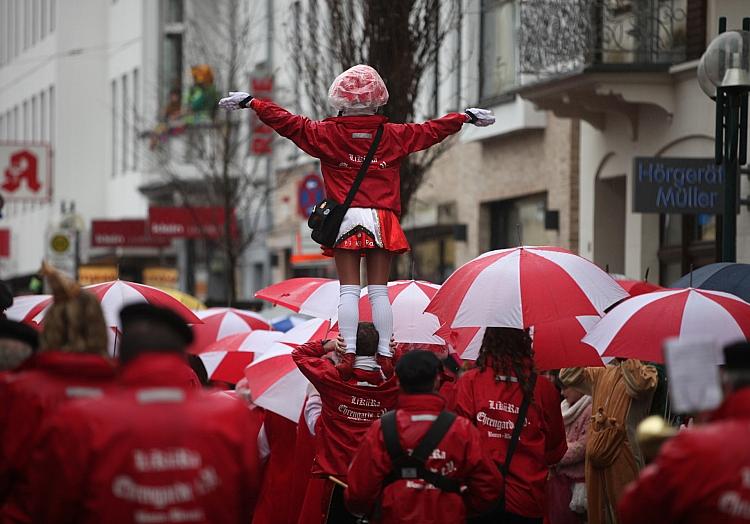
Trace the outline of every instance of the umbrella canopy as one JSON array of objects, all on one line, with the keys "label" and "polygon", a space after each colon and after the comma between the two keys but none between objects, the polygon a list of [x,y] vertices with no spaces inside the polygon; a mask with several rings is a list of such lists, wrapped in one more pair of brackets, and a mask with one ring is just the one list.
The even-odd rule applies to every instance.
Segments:
[{"label": "umbrella canopy", "polygon": [[734,263],[715,263],[699,268],[692,272],[692,279],[690,274],[685,275],[671,285],[672,288],[684,288],[691,287],[701,289],[728,292],[750,303],[750,264]]},{"label": "umbrella canopy", "polygon": [[[600,320],[600,316],[580,316],[573,318],[567,318],[556,321],[534,326],[532,334],[535,364],[537,369],[544,370],[560,369],[566,367],[603,366],[602,359],[595,350],[581,341],[588,331]],[[448,338],[456,351],[465,360],[477,360],[486,328],[455,328],[449,332]],[[443,328],[438,334],[445,334],[445,328]]]},{"label": "umbrella canopy", "polygon": [[195,339],[188,351],[194,353],[199,353],[211,344],[230,335],[240,333],[248,333],[254,330],[270,330],[271,326],[264,318],[256,313],[232,308],[212,308],[196,312],[196,316],[204,323],[192,326]]},{"label": "umbrella canopy", "polygon": [[626,279],[616,279],[617,283],[632,297],[656,291],[662,291],[664,288],[658,285],[645,281]]},{"label": "umbrella canopy", "polygon": [[747,340],[750,335],[750,304],[733,295],[726,293],[689,288],[656,292],[631,298],[614,308],[598,322],[582,341],[592,346],[604,357],[635,358],[648,361],[663,362],[662,346],[665,339],[670,338],[713,337],[721,346],[740,340]]},{"label": "umbrella canopy", "polygon": [[197,353],[202,354],[212,352],[254,352],[258,353],[266,351],[274,345],[285,334],[281,332],[270,330],[258,330],[236,334],[225,337],[210,344]]},{"label": "umbrella canopy", "polygon": [[255,293],[255,297],[266,300],[276,305],[284,306],[298,313],[325,319],[336,319],[339,300],[339,281],[323,278],[292,278],[267,287]]},{"label": "umbrella canopy", "polygon": [[489,326],[522,328],[579,316],[600,316],[609,307],[628,296],[612,277],[589,261],[561,248],[553,247],[519,247],[488,252],[458,268],[441,287],[425,311],[435,314],[442,323],[452,328],[463,327],[485,327]]},{"label": "umbrella canopy", "polygon": [[[109,282],[91,285],[82,288],[94,295],[99,301],[104,315],[106,324],[111,327],[116,327],[120,330],[119,312],[126,305],[146,302],[161,307],[169,308],[177,313],[189,324],[201,324],[202,322],[192,311],[165,292],[157,288],[127,281],[118,280]],[[42,309],[32,318],[36,322],[41,322],[47,309],[53,303],[50,296],[43,304]]]},{"label": "umbrella canopy", "polygon": [[259,330],[231,335],[209,345],[198,355],[203,362],[210,379],[236,384],[244,375],[244,370],[257,356],[276,347],[276,343],[283,333],[269,330]]},{"label": "umbrella canopy", "polygon": [[273,329],[279,331],[285,332],[305,322],[309,317],[305,315],[293,314],[289,314],[276,317],[270,320]]},{"label": "umbrella canopy", "polygon": [[[435,315],[423,312],[440,287],[439,285],[424,281],[406,280],[388,282],[388,295],[393,311],[393,334],[397,343],[408,343],[444,345],[446,340],[435,334],[440,327],[440,323]],[[366,287],[362,290],[359,305],[359,315],[360,321],[372,322],[372,313],[368,295],[368,288]]]},{"label": "umbrella canopy", "polygon": [[292,348],[309,341],[334,337],[336,333],[330,332],[330,321],[313,319],[285,333],[278,343],[266,352],[257,356],[244,372],[255,404],[287,418],[296,423],[299,419],[306,396],[309,382],[299,370],[291,357]]},{"label": "umbrella canopy", "polygon": [[34,318],[51,303],[52,295],[30,295],[15,297],[12,306],[6,310],[6,317],[11,320],[22,322],[38,327],[38,323],[34,322]]}]

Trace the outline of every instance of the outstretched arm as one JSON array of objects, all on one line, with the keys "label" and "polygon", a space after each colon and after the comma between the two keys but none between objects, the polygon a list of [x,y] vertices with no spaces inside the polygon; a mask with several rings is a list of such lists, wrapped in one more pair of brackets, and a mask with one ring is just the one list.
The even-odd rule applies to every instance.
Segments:
[{"label": "outstretched arm", "polygon": [[260,120],[273,129],[280,135],[293,141],[297,146],[308,154],[316,158],[320,158],[320,153],[318,133],[318,123],[303,116],[293,114],[270,101],[257,99],[244,92],[230,92],[229,96],[220,100],[219,106],[228,110],[234,110],[248,108],[255,110]]}]

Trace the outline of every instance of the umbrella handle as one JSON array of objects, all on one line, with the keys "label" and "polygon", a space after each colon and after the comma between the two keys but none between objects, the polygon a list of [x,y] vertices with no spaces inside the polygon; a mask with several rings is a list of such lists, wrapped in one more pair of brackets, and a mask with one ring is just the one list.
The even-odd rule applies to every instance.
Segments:
[{"label": "umbrella handle", "polygon": [[348,488],[348,484],[345,483],[337,478],[333,476],[329,475],[328,478],[330,480],[336,484],[340,486],[345,489]]}]

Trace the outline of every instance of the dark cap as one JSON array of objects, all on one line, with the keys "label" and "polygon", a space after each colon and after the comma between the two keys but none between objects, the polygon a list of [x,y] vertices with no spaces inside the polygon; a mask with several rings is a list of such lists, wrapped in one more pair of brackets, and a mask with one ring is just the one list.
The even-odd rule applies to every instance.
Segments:
[{"label": "dark cap", "polygon": [[725,369],[732,370],[750,370],[750,343],[744,341],[742,342],[737,342],[724,347]]},{"label": "dark cap", "polygon": [[186,346],[193,342],[193,333],[191,329],[182,317],[171,309],[160,307],[147,303],[137,303],[123,307],[120,312],[120,318],[123,331],[127,329],[128,324],[139,321],[146,321],[160,324],[171,329],[181,338]]},{"label": "dark cap", "polygon": [[432,384],[442,369],[442,364],[438,358],[433,352],[424,350],[411,350],[404,354],[397,362],[395,369],[400,385],[406,390],[415,389],[422,389],[422,386],[427,386]]},{"label": "dark cap", "polygon": [[16,340],[24,343],[30,346],[34,352],[37,350],[39,345],[39,339],[38,332],[31,327],[23,323],[1,318],[0,321],[0,338]]}]

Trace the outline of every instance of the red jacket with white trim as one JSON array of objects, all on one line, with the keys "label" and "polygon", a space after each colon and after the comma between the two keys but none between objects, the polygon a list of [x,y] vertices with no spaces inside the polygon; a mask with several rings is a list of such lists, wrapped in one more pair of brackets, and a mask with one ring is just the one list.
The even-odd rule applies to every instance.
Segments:
[{"label": "red jacket with white trim", "polygon": [[[478,432],[466,418],[457,417],[426,463],[426,467],[437,472],[444,472],[446,477],[459,481],[468,488],[461,494],[444,492],[421,480],[399,480],[383,488],[383,480],[392,472],[393,464],[385,446],[379,419],[369,428],[351,464],[345,494],[347,506],[356,514],[371,515],[378,500],[383,504],[380,516],[371,522],[424,524],[450,522],[464,522],[469,513],[480,513],[491,508],[502,494],[502,477],[494,463],[484,451]],[[445,400],[436,394],[420,394],[410,395],[401,393],[397,404],[396,424],[402,450],[413,450],[422,439],[436,417],[445,407]]]},{"label": "red jacket with white trim", "polygon": [[333,475],[345,481],[350,462],[368,428],[386,412],[394,407],[398,394],[398,387],[394,376],[385,381],[379,371],[354,370],[354,378],[346,382],[342,381],[333,363],[324,357],[326,351],[323,347],[323,341],[314,341],[296,348],[292,353],[292,357],[302,373],[306,376],[318,391],[322,402],[322,410],[318,423],[316,438],[316,457],[312,473],[319,476]]},{"label": "red jacket with white trim", "polygon": [[116,369],[111,361],[98,355],[52,351],[47,351],[34,355],[23,371],[8,374],[0,384],[0,504],[5,515],[17,515],[13,518],[24,522],[23,511],[18,507],[19,499],[25,490],[23,477],[41,426],[61,405],[72,399],[102,395],[106,387],[110,387],[116,375]]},{"label": "red jacket with white trim", "polygon": [[714,422],[684,430],[663,445],[657,458],[642,471],[639,479],[629,485],[619,503],[620,523],[625,524],[660,524],[670,522],[689,524],[715,523],[720,524],[737,524],[750,522],[750,447],[746,444],[750,433],[750,388],[743,388],[729,396],[714,416]]},{"label": "red jacket with white trim", "polygon": [[406,155],[428,148],[460,130],[467,117],[462,113],[450,113],[440,118],[420,123],[395,124],[387,122],[387,117],[376,115],[332,117],[319,121],[314,121],[302,116],[292,114],[270,101],[253,99],[250,107],[255,110],[261,120],[281,135],[291,140],[301,149],[312,157],[320,159],[326,195],[340,203],[344,201],[370,146],[378,126],[384,124],[383,135],[369,169],[350,207],[355,207],[388,209],[400,216],[400,165]]},{"label": "red jacket with white trim", "polygon": [[[537,376],[534,393],[505,484],[506,510],[515,514],[531,518],[543,517],[546,513],[545,494],[549,467],[559,462],[567,450],[566,435],[560,407],[560,396],[555,387],[543,376]],[[484,447],[498,466],[504,463],[508,446],[523,397],[519,384],[511,381],[496,381],[494,371],[488,367],[484,372],[477,368],[468,371],[458,379],[456,398],[456,413],[470,419],[479,430]]]},{"label": "red jacket with white trim", "polygon": [[62,407],[42,432],[38,449],[34,454],[29,469],[33,522],[67,524],[156,522],[250,523],[262,476],[256,441],[263,417],[240,400],[186,387],[181,371],[186,365],[181,356],[172,354],[143,354],[124,367],[119,382],[122,387],[100,399],[72,402]]}]

